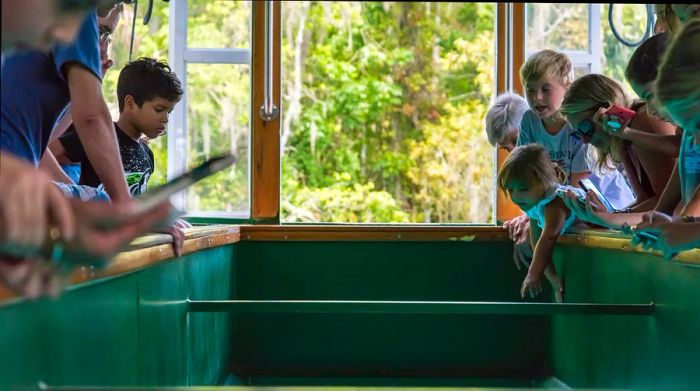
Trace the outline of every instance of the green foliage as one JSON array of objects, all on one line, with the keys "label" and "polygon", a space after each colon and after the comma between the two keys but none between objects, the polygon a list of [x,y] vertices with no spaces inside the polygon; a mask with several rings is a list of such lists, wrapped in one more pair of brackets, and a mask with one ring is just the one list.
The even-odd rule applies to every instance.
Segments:
[{"label": "green foliage", "polygon": [[[493,92],[495,5],[487,3],[347,2],[312,2],[282,2],[282,59],[282,220],[289,222],[490,222],[493,217],[493,151],[483,135],[483,118]],[[220,152],[231,151],[239,155],[240,164],[199,184],[187,193],[190,210],[249,210],[249,176],[250,68],[239,65],[189,64],[187,74],[188,126],[187,133],[188,163],[190,167]],[[188,4],[188,46],[204,48],[250,48],[250,2],[190,0]],[[585,4],[528,4],[528,48],[588,50],[587,13]],[[153,19],[148,27],[141,24],[143,8],[137,18],[133,58],[144,56],[168,59],[168,3],[155,1]],[[126,6],[123,20],[113,36],[112,55],[116,65],[104,78],[104,90],[113,115],[117,118],[116,83],[119,72],[127,60],[133,8]],[[603,26],[604,72],[622,82],[626,63],[633,49],[621,46],[607,29],[607,6],[600,17]],[[633,38],[646,21],[640,6],[617,6],[615,18],[624,35]],[[156,158],[156,170],[149,185],[165,182],[167,162],[167,136],[149,142]]]},{"label": "green foliage", "polygon": [[[626,46],[620,43],[612,33],[608,25],[608,6],[604,5],[601,14],[601,24],[603,27],[603,73],[623,84],[629,92],[633,95],[632,90],[624,75],[627,64],[635,49]],[[646,14],[644,5],[638,4],[614,4],[613,20],[618,31],[626,40],[635,42],[641,39],[643,33],[646,26]]]},{"label": "green foliage", "polygon": [[[189,64],[187,74],[188,124],[187,129],[188,167],[194,167],[212,156],[230,151],[239,156],[239,163],[233,168],[201,182],[187,192],[187,205],[190,210],[236,211],[249,209],[248,174],[248,157],[250,98],[250,74],[248,65],[223,65]],[[210,1],[199,0],[188,2],[188,46],[193,47],[249,47],[250,35],[250,3],[237,1]],[[145,56],[168,60],[168,3],[155,1],[152,20],[148,26],[141,24],[143,7],[139,7],[132,59]],[[116,84],[120,70],[128,60],[129,43],[131,32],[132,7],[126,6],[121,22],[114,34],[111,52],[116,65],[107,74],[103,83],[104,92],[114,119],[118,118],[116,95]],[[149,182],[150,187],[166,182],[167,170],[167,136],[148,142],[155,155],[156,169]]]},{"label": "green foliage", "polygon": [[[483,114],[492,94],[494,5],[478,3],[438,3],[312,2],[307,6],[291,2],[283,5],[287,31],[283,36],[283,68],[289,81],[300,71],[302,80],[298,116],[290,122],[283,160],[282,216],[285,221],[322,222],[488,222],[492,214],[492,189],[493,153],[482,134]],[[294,46],[304,12],[307,18],[303,26],[304,45],[300,48]],[[283,107],[290,107],[295,86],[288,82]],[[437,152],[447,159],[448,165],[435,165],[432,159]],[[294,65],[298,56],[303,57],[303,67],[297,69]]]},{"label": "green foliage", "polygon": [[334,183],[326,187],[316,188],[301,186],[298,181],[290,177],[286,179],[285,188],[289,190],[289,196],[283,201],[282,206],[287,212],[287,219],[297,222],[310,223],[322,221],[357,223],[390,222],[410,222],[408,213],[402,211],[393,196],[385,191],[377,190],[372,182],[361,184],[353,181],[349,174],[337,174],[333,175]]}]

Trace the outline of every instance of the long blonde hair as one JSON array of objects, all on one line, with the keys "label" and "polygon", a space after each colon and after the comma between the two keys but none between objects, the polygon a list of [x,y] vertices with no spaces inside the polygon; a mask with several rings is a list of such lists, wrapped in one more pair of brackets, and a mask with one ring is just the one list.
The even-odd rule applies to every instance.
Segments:
[{"label": "long blonde hair", "polygon": [[700,116],[700,56],[700,19],[696,18],[687,23],[678,33],[665,53],[660,66],[658,76],[655,85],[655,95],[665,110],[669,112],[675,121],[680,118],[685,126],[693,116]]},{"label": "long blonde hair", "polygon": [[532,183],[533,180],[537,181],[543,185],[545,189],[549,189],[555,186],[559,183],[563,183],[567,180],[566,175],[562,169],[555,163],[550,160],[548,152],[543,146],[536,144],[527,144],[515,148],[508,156],[505,160],[498,174],[497,182],[500,189],[507,193],[508,183],[515,179],[527,183]]},{"label": "long blonde hair", "polygon": [[[560,111],[563,116],[578,115],[588,111],[594,112],[601,107],[608,107],[613,104],[629,108],[631,102],[622,86],[614,80],[606,76],[598,74],[587,74],[574,81],[564,97]],[[624,144],[624,140],[613,135],[609,144],[606,148],[595,147],[597,153],[595,157],[597,167],[601,170],[614,167],[613,163],[621,163]]]}]

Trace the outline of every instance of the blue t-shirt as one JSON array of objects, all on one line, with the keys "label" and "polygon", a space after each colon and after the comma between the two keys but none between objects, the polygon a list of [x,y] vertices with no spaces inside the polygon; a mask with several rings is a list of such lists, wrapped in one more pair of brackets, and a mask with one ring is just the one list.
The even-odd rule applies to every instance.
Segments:
[{"label": "blue t-shirt", "polygon": [[520,129],[517,141],[517,146],[535,143],[542,146],[548,151],[551,161],[556,162],[563,171],[570,177],[572,173],[578,173],[590,171],[586,159],[587,146],[579,139],[572,137],[573,131],[567,123],[555,136],[547,132],[541,119],[531,108],[523,114],[520,125]]},{"label": "blue t-shirt", "polygon": [[[543,229],[545,224],[545,208],[557,197],[561,197],[557,190],[565,191],[570,190],[579,197],[585,197],[585,193],[581,188],[565,185],[558,184],[555,188],[545,195],[545,197],[529,210],[525,211],[531,221],[535,221],[539,228]],[[563,233],[577,221],[576,216],[571,210],[569,215],[566,219],[560,231],[560,235]]]},{"label": "blue t-shirt", "polygon": [[6,151],[37,165],[46,148],[51,132],[60,113],[70,101],[70,96],[64,66],[68,63],[77,63],[89,70],[101,80],[101,61],[99,47],[97,19],[96,11],[91,11],[84,21],[74,42],[66,45],[58,45],[49,53],[33,50],[17,52],[5,59],[1,74],[0,150]]}]

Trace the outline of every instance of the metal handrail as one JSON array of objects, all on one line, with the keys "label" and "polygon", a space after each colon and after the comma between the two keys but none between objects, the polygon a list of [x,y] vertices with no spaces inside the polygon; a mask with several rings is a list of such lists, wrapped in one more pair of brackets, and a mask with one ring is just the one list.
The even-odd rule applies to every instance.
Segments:
[{"label": "metal handrail", "polygon": [[571,303],[496,302],[394,301],[315,300],[186,300],[188,312],[221,312],[255,314],[269,313],[316,314],[322,313],[339,314],[441,314],[504,315],[645,315],[652,315],[655,310],[654,302],[635,304]]},{"label": "metal handrail", "polygon": [[273,51],[273,19],[274,15],[273,8],[273,0],[267,0],[265,3],[265,47],[264,66],[265,70],[264,79],[264,100],[259,110],[260,118],[266,122],[275,120],[278,117],[279,111],[273,100],[273,73],[272,69]]}]

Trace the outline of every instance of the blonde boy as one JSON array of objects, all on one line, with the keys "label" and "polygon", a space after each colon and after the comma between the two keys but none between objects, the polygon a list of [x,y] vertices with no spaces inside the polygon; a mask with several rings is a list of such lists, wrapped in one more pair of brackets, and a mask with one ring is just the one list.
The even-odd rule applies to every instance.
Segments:
[{"label": "blonde boy", "polygon": [[566,91],[574,79],[572,63],[566,55],[550,50],[543,50],[531,56],[521,67],[520,73],[526,94],[526,99],[530,108],[524,113],[520,126],[520,131],[517,142],[518,146],[534,143],[544,146],[550,155],[550,160],[557,163],[567,176],[567,183],[576,186],[579,180],[589,175],[588,165],[586,161],[586,147],[581,141],[573,136],[574,131],[570,128],[559,112]]}]

